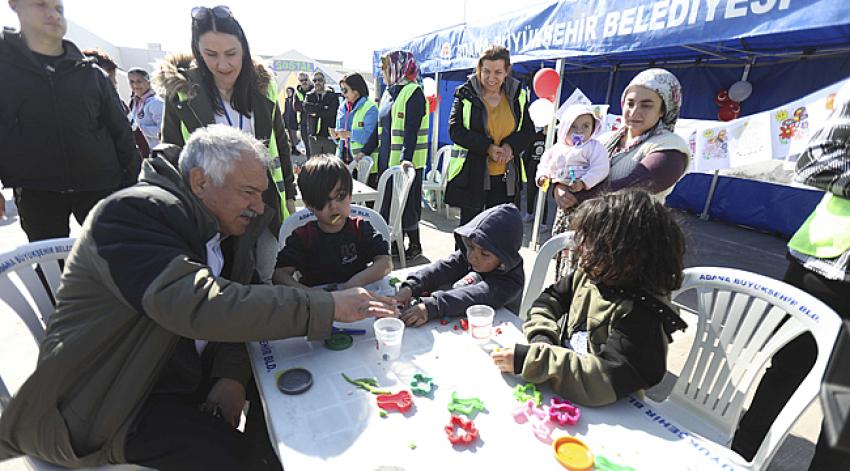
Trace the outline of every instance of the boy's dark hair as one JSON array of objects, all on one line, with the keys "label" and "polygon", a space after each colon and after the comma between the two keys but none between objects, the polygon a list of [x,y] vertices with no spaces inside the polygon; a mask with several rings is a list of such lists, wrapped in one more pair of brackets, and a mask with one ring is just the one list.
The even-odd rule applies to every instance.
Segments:
[{"label": "boy's dark hair", "polygon": [[345,75],[339,82],[340,86],[344,84],[348,85],[349,88],[358,92],[361,97],[369,97],[369,92],[368,87],[365,80],[361,74],[356,72],[349,74]]},{"label": "boy's dark hair", "polygon": [[305,204],[310,207],[319,210],[323,209],[327,203],[329,195],[337,184],[341,182],[341,190],[350,195],[353,187],[352,177],[348,170],[341,160],[335,156],[328,154],[312,156],[301,169],[298,180],[298,186]]},{"label": "boy's dark hair", "polygon": [[575,231],[574,244],[577,252],[573,262],[584,270],[592,280],[614,286],[642,289],[652,293],[665,295],[680,287],[683,275],[683,259],[685,252],[685,236],[670,211],[659,202],[653,200],[649,193],[640,189],[628,189],[604,195],[584,202],[570,220],[570,228]]}]

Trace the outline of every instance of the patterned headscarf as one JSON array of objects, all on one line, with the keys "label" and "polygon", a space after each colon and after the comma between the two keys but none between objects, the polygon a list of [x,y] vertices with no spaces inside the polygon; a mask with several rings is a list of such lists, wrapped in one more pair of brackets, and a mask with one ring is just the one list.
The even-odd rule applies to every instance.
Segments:
[{"label": "patterned headscarf", "polygon": [[[682,97],[681,85],[675,75],[665,69],[657,68],[651,68],[643,71],[636,75],[624,90],[621,97],[621,109],[624,104],[626,95],[633,86],[641,86],[657,93],[661,98],[665,109],[665,113],[654,127],[644,133],[632,142],[628,143],[623,151],[627,151],[639,145],[651,137],[666,132],[673,132],[680,113]],[[607,146],[610,156],[614,153],[618,142],[627,130],[625,126],[610,140]]]},{"label": "patterned headscarf", "polygon": [[416,81],[419,74],[419,69],[416,63],[414,56],[411,52],[398,50],[389,52],[382,56],[382,68],[387,71],[389,82],[386,86],[390,86],[398,84],[403,85],[410,82]]}]

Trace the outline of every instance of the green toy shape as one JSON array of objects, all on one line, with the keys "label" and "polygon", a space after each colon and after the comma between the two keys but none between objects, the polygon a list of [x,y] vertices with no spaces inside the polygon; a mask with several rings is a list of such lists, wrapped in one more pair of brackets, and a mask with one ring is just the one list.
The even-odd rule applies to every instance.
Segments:
[{"label": "green toy shape", "polygon": [[516,400],[521,403],[525,403],[529,400],[533,400],[538,407],[542,400],[542,394],[539,392],[534,384],[529,383],[524,385],[517,385],[514,389],[513,395]]},{"label": "green toy shape", "polygon": [[426,396],[430,394],[434,389],[433,378],[426,376],[421,373],[415,373],[410,384],[410,388],[412,393],[418,396]]},{"label": "green toy shape", "polygon": [[467,417],[472,418],[477,412],[475,411],[482,411],[486,409],[483,403],[479,398],[475,397],[464,399],[458,398],[456,392],[452,392],[452,400],[449,402],[448,407],[449,412],[453,413],[466,415]]}]

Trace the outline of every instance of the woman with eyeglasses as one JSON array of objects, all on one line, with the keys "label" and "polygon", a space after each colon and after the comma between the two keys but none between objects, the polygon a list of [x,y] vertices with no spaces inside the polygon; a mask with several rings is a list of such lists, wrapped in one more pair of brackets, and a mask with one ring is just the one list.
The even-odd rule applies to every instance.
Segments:
[{"label": "woman with eyeglasses", "polygon": [[134,67],[127,72],[128,80],[132,93],[129,103],[129,109],[128,118],[134,131],[139,130],[146,141],[148,147],[148,151],[143,153],[142,157],[148,157],[150,149],[156,147],[160,141],[160,133],[162,125],[162,119],[164,108],[164,102],[151,87],[150,76],[145,69]]},{"label": "woman with eyeglasses", "polygon": [[[419,78],[419,68],[412,53],[398,50],[386,53],[381,58],[382,74],[386,88],[382,96],[379,109],[379,123],[381,127],[378,134],[380,145],[378,160],[378,172],[370,175],[370,185],[376,186],[380,174],[390,167],[400,165],[415,168],[416,176],[407,198],[402,218],[402,228],[409,241],[409,245],[405,252],[405,259],[413,259],[422,254],[419,230],[421,215],[422,181],[428,153],[428,142],[429,118],[428,107]],[[388,220],[391,192],[386,192],[382,208],[382,216]],[[393,246],[394,254],[397,249]]]},{"label": "woman with eyeglasses", "polygon": [[266,195],[266,201],[271,207],[280,209],[282,215],[277,224],[295,211],[295,198],[296,192],[290,154],[290,146],[277,98],[276,84],[265,67],[253,61],[245,33],[227,6],[219,6],[212,8],[198,7],[192,8],[192,23],[191,56],[183,54],[172,55],[162,62],[154,78],[154,83],[163,90],[166,103],[162,129],[162,142],[182,147],[194,129],[217,123],[235,127],[253,135],[259,140],[268,144],[273,163],[271,188],[276,188],[278,195]]},{"label": "woman with eyeglasses", "polygon": [[[337,156],[347,164],[353,161],[359,162],[365,157],[373,158],[371,154],[377,149],[377,132],[378,110],[376,104],[370,99],[367,84],[362,75],[358,73],[353,73],[344,76],[339,82],[344,101],[338,109],[335,134],[339,141]],[[370,173],[377,173],[377,159],[373,159],[373,163]]]}]

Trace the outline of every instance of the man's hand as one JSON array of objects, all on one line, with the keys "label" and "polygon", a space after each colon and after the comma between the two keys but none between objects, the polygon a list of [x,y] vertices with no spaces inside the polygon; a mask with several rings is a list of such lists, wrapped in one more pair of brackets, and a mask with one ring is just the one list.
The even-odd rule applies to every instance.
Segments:
[{"label": "man's hand", "polygon": [[547,176],[542,176],[538,178],[537,177],[536,183],[537,187],[542,188],[546,185],[549,180]]},{"label": "man's hand", "polygon": [[354,155],[354,160],[359,162],[365,155],[363,152],[357,152],[355,156]]},{"label": "man's hand", "polygon": [[419,303],[406,310],[401,316],[401,320],[404,321],[407,326],[417,327],[425,324],[428,320],[428,313],[425,304]]},{"label": "man's hand", "polygon": [[5,218],[5,199],[1,192],[0,195],[0,219]]},{"label": "man's hand", "polygon": [[286,202],[286,206],[288,211],[290,215],[294,214],[296,211],[296,207],[295,200],[293,199],[287,199]]},{"label": "man's hand", "polygon": [[559,183],[555,186],[553,193],[554,199],[559,208],[565,210],[575,206],[578,202],[577,198],[570,192],[566,185]]},{"label": "man's hand", "polygon": [[412,297],[412,289],[408,286],[404,286],[398,291],[394,298],[397,304],[406,307],[409,303]]},{"label": "man's hand", "polygon": [[219,378],[213,386],[208,394],[206,401],[202,406],[205,411],[214,412],[216,408],[220,409],[222,418],[235,428],[239,425],[241,414],[244,408],[246,395],[246,391],[242,384],[235,380],[228,378]]},{"label": "man's hand", "polygon": [[414,166],[412,162],[411,161],[403,160],[401,163],[402,169],[406,171],[409,168],[414,168]]},{"label": "man's hand", "polygon": [[389,298],[372,293],[362,288],[353,288],[342,291],[336,291],[331,293],[334,299],[334,319],[343,322],[354,322],[369,317],[384,317],[399,316],[398,310],[395,306],[395,299]]},{"label": "man's hand", "polygon": [[500,371],[514,374],[514,348],[502,348],[491,353],[491,357]]}]

